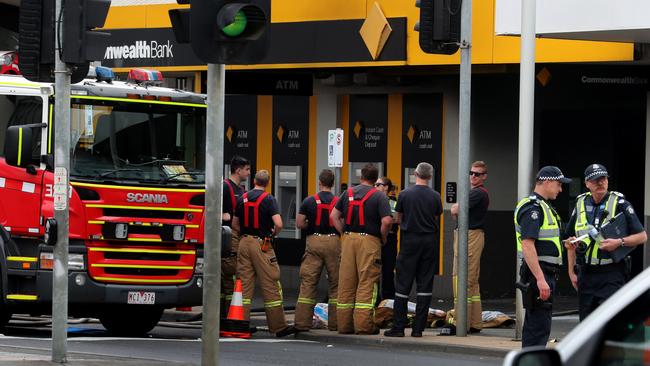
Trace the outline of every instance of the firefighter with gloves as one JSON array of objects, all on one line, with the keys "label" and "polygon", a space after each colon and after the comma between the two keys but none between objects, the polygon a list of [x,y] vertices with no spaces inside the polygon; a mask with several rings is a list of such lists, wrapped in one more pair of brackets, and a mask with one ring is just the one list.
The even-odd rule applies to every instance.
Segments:
[{"label": "firefighter with gloves", "polygon": [[324,266],[326,268],[329,285],[328,318],[328,328],[333,331],[337,330],[337,322],[336,311],[341,247],[338,233],[330,219],[330,215],[338,199],[331,191],[335,177],[333,171],[325,169],[319,174],[319,192],[312,196],[308,197],[302,202],[297,219],[297,227],[306,230],[307,235],[305,252],[300,269],[301,286],[295,312],[295,326],[298,331],[307,331],[311,328],[314,307],[316,303],[316,290]]},{"label": "firefighter with gloves", "polygon": [[[592,164],[586,168],[584,173],[587,192],[579,196],[566,230],[566,234],[569,238],[564,243],[567,250],[569,276],[573,285],[578,291],[580,320],[582,320],[628,281],[631,268],[631,258],[627,256],[628,250],[647,241],[647,235],[632,206],[621,193],[608,190],[608,173],[604,165]],[[602,227],[612,221],[618,214],[622,219],[621,237],[605,239],[598,233]]]},{"label": "firefighter with gloves", "polygon": [[342,235],[338,293],[337,316],[337,329],[340,334],[378,334],[379,330],[374,323],[374,307],[377,296],[378,283],[381,272],[381,245],[386,242],[388,233],[393,222],[391,211],[387,196],[377,191],[373,186],[378,178],[378,169],[372,164],[366,164],[361,171],[361,184],[348,189],[342,193],[331,215],[334,225]]},{"label": "firefighter with gloves", "polygon": [[519,201],[514,214],[518,258],[523,258],[520,273],[521,277],[516,287],[523,291],[524,305],[526,309],[522,338],[522,347],[538,345],[543,346],[548,342],[551,328],[552,312],[552,294],[554,290],[560,265],[562,264],[561,223],[560,217],[547,201],[556,199],[562,188],[562,183],[570,183],[571,179],[565,178],[560,169],[554,166],[545,166],[537,173],[534,191],[531,195]]},{"label": "firefighter with gloves", "polygon": [[260,169],[255,176],[253,189],[243,194],[242,199],[238,202],[232,224],[234,229],[242,234],[239,244],[239,250],[237,258],[237,278],[242,279],[243,293],[243,302],[246,320],[250,319],[250,310],[252,297],[254,292],[256,276],[260,281],[269,332],[281,337],[295,333],[295,327],[287,325],[283,307],[282,290],[280,282],[280,270],[272,244],[273,236],[282,229],[283,224],[276,199],[265,191],[270,179],[268,171]]}]

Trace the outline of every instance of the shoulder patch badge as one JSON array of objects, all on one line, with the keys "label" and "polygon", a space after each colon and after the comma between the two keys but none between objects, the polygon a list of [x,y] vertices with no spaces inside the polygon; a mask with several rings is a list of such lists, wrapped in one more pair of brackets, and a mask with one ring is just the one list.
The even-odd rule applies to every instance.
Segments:
[{"label": "shoulder patch badge", "polygon": [[633,213],[634,215],[634,210],[632,206],[629,206],[627,209],[628,213],[632,215]]},{"label": "shoulder patch badge", "polygon": [[537,211],[532,211],[530,215],[530,218],[533,220],[537,220],[539,217],[539,212]]}]

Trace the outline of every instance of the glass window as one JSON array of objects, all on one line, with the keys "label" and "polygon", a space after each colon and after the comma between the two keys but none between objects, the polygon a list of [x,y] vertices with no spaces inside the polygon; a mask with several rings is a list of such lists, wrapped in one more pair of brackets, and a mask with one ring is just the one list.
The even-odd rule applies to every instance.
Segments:
[{"label": "glass window", "polygon": [[132,180],[165,184],[174,183],[204,183],[205,147],[205,108],[179,107],[181,106],[140,103],[95,101],[82,99],[80,104],[74,101],[71,111],[71,144],[74,148],[71,166],[71,176],[75,177],[107,179]]},{"label": "glass window", "polygon": [[604,340],[598,356],[593,364],[595,365],[628,366],[646,366],[650,365],[650,290],[640,297],[631,304],[618,315],[608,322],[604,332]]}]

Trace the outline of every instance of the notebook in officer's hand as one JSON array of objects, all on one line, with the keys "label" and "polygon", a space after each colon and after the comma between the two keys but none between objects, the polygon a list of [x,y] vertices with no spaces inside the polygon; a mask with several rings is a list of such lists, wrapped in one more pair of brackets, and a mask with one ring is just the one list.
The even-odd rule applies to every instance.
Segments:
[{"label": "notebook in officer's hand", "polygon": [[[607,239],[615,239],[622,238],[628,235],[627,219],[623,213],[619,213],[613,217],[610,221],[606,222],[600,229],[600,234]],[[623,246],[613,251],[608,253],[610,258],[612,258],[615,263],[619,262],[629,254],[635,247]]]}]

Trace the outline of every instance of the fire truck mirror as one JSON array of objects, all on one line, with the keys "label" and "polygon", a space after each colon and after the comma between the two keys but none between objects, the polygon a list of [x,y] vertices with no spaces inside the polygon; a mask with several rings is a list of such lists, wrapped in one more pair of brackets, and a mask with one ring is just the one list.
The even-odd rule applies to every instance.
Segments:
[{"label": "fire truck mirror", "polygon": [[16,125],[7,128],[4,150],[6,163],[12,166],[23,167],[34,163],[32,155],[33,149],[33,128],[26,126]]},{"label": "fire truck mirror", "polygon": [[222,226],[222,256],[224,252],[225,253],[230,253],[231,251],[231,246],[232,232],[230,227],[226,226]]},{"label": "fire truck mirror", "polygon": [[52,218],[50,218],[46,220],[45,227],[44,240],[47,245],[52,246],[56,245],[58,235],[56,219]]}]

